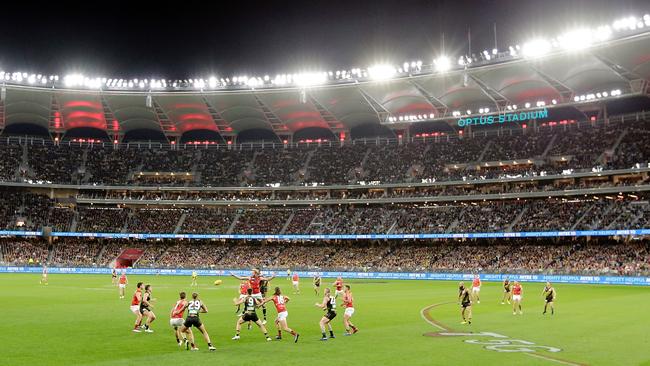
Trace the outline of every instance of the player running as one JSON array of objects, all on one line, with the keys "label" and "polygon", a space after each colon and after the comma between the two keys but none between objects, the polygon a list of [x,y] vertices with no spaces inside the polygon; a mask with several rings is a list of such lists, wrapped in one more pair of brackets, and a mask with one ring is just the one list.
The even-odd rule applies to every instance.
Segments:
[{"label": "player running", "polygon": [[147,284],[144,288],[145,290],[142,295],[142,299],[139,308],[141,315],[147,319],[144,326],[145,332],[150,333],[154,332],[150,327],[151,323],[156,319],[155,313],[151,309],[153,308],[153,304],[151,304],[154,300],[151,296],[152,288],[151,290],[151,285]]},{"label": "player running", "polygon": [[523,290],[522,286],[521,285],[518,281],[515,281],[514,284],[512,291],[513,293],[512,299],[513,309],[513,315],[517,315],[517,310],[519,311],[519,315],[523,314],[521,302],[522,302]]},{"label": "player running", "polygon": [[550,282],[546,282],[546,285],[542,293],[542,296],[545,296],[545,302],[543,314],[544,315],[546,314],[548,306],[550,306],[551,310],[551,315],[554,315],[554,303],[556,296],[556,291],[552,286]]},{"label": "player running", "polygon": [[[186,292],[179,292],[179,299],[174,306],[171,311],[170,316],[170,325],[174,330],[176,341],[181,348],[184,342],[187,348],[188,342],[185,333],[181,332],[181,328],[184,322],[183,315],[187,303],[186,298]],[[190,330],[186,333],[190,333],[192,329],[188,329]]]},{"label": "player running", "polygon": [[471,325],[472,313],[472,302],[469,290],[465,287],[463,282],[459,282],[459,293],[458,300],[461,306],[461,315],[462,319],[461,324],[467,324]]},{"label": "player running", "polygon": [[118,285],[119,293],[119,297],[120,299],[124,299],[125,295],[125,289],[127,284],[128,286],[128,280],[124,271],[119,278]]},{"label": "player running", "polygon": [[345,309],[343,321],[344,327],[346,331],[344,335],[349,336],[358,332],[358,328],[349,320],[353,315],[355,311],[353,304],[354,299],[352,294],[350,290],[351,289],[350,285],[345,285],[345,291],[343,297],[343,305]]},{"label": "player running", "polygon": [[42,273],[42,277],[40,281],[40,284],[44,285],[48,285],[48,270],[47,265],[43,264]]},{"label": "player running", "polygon": [[198,293],[192,293],[192,300],[191,300],[185,304],[183,311],[187,310],[187,317],[180,329],[181,333],[186,333],[190,336],[191,350],[196,352],[198,349],[195,345],[194,337],[191,331],[192,326],[196,327],[202,334],[207,344],[210,351],[215,351],[216,349],[212,344],[208,333],[205,327],[200,320],[199,313],[207,313],[208,309],[198,297]]},{"label": "player running", "polygon": [[131,304],[130,309],[133,314],[136,315],[136,319],[134,327],[132,332],[140,332],[140,327],[142,319],[142,315],[140,311],[140,305],[142,298],[142,288],[143,282],[137,282],[136,289],[133,295]]},{"label": "player running", "polygon": [[506,279],[503,282],[504,294],[502,299],[501,304],[505,304],[506,300],[508,304],[512,303],[510,301],[512,296],[511,293],[511,289],[512,285],[508,278],[504,278]]},{"label": "player running", "polygon": [[339,295],[343,295],[344,291],[343,290],[344,283],[341,277],[337,277],[337,278],[333,284],[334,287],[335,285],[335,297],[338,297]]},{"label": "player running", "polygon": [[278,329],[278,334],[276,337],[277,341],[282,339],[282,331],[289,332],[294,338],[294,343],[297,343],[299,336],[299,334],[287,326],[287,322],[288,312],[286,308],[286,304],[290,301],[290,298],[282,295],[279,287],[276,287],[274,294],[271,298],[265,299],[262,303],[262,305],[267,302],[273,302],[276,308],[277,313],[277,317],[275,321],[276,328]]},{"label": "player running", "polygon": [[113,266],[111,275],[112,281],[112,285],[114,285],[114,286],[118,284],[118,279],[117,272],[115,266],[114,268]]},{"label": "player running", "polygon": [[[240,280],[244,280],[248,281],[249,285],[252,290],[252,295],[256,300],[263,301],[263,296],[261,290],[261,281],[269,282],[275,278],[275,273],[270,277],[266,277],[261,275],[259,269],[253,268],[251,276],[238,276],[231,273],[231,277],[232,276]],[[266,318],[264,318],[263,324],[266,324]],[[265,315],[265,306],[262,311]]]},{"label": "player running", "polygon": [[480,295],[481,282],[480,278],[478,274],[476,274],[472,282],[472,296],[477,303],[478,304],[480,304],[480,299],[479,295]]},{"label": "player running", "polygon": [[318,296],[320,292],[321,280],[321,278],[319,274],[315,274],[313,280],[313,288],[314,286],[315,295]]},{"label": "player running", "polygon": [[191,286],[198,286],[197,280],[198,274],[195,270],[193,271],[192,272],[192,281]]},{"label": "player running", "polygon": [[326,326],[328,327],[331,340],[335,337],[332,329],[331,322],[336,316],[336,298],[331,296],[331,291],[329,288],[325,288],[323,302],[314,304],[318,307],[326,311],[326,314],[323,315],[319,323],[322,335],[320,341],[327,341],[328,339],[326,335]]},{"label": "player running", "polygon": [[300,294],[299,281],[299,276],[297,272],[295,272],[292,277],[292,283],[294,291],[294,294]]},{"label": "player running", "polygon": [[256,312],[256,308],[259,307],[262,301],[253,295],[253,288],[249,288],[247,291],[247,296],[241,299],[238,299],[235,303],[235,305],[244,304],[244,311],[243,315],[239,318],[236,324],[236,335],[231,340],[240,340],[240,335],[241,325],[246,322],[251,321],[258,325],[258,326],[264,334],[267,341],[271,341],[272,340],[268,335],[267,329],[257,316]]}]

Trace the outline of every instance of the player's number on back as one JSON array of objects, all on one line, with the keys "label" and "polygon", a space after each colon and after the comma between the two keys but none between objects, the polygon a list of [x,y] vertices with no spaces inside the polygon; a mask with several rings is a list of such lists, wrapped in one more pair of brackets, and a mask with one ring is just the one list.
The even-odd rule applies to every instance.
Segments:
[{"label": "player's number on back", "polygon": [[198,300],[194,300],[189,302],[188,307],[189,313],[196,314],[200,311],[201,307],[201,302]]}]

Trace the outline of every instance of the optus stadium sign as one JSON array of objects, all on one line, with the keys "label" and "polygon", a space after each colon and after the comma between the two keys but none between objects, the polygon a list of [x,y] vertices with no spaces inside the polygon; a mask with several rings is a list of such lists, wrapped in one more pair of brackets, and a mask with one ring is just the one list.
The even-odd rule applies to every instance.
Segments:
[{"label": "optus stadium sign", "polygon": [[502,124],[505,123],[512,123],[523,122],[537,119],[548,118],[548,112],[547,108],[538,110],[517,112],[512,112],[495,115],[459,118],[456,124],[461,127],[476,125],[490,125],[496,123]]}]

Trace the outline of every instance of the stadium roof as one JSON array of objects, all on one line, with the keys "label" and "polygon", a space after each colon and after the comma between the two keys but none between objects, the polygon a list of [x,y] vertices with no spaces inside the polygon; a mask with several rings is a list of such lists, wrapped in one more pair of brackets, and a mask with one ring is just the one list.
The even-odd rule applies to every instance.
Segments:
[{"label": "stadium roof", "polygon": [[[590,94],[600,95],[599,99],[612,98],[607,91],[620,90],[622,95],[648,95],[647,83],[650,78],[650,33],[643,33],[605,43],[585,50],[557,52],[543,57],[502,59],[486,65],[440,73],[428,73],[384,80],[305,87],[282,87],[248,90],[187,91],[152,91],[76,90],[14,85],[5,85],[0,106],[0,128],[16,124],[33,124],[61,134],[71,129],[81,127],[103,130],[110,136],[122,136],[129,131],[143,129],[159,131],[170,137],[196,130],[212,130],[224,136],[235,136],[242,131],[260,129],[272,131],[279,136],[288,136],[304,128],[324,128],[338,134],[366,124],[386,124],[393,128],[403,128],[413,120],[434,120],[453,121],[458,114],[475,115],[480,109],[490,113],[505,111],[513,106],[524,109],[527,102],[532,109],[542,102],[547,106],[580,106],[597,100],[579,97]],[[400,120],[400,116],[414,116],[407,122]]]}]

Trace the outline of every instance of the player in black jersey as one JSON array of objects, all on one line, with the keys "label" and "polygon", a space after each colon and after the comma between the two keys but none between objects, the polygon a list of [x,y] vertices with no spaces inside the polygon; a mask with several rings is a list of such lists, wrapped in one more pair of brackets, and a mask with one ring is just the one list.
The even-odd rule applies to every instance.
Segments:
[{"label": "player in black jersey", "polygon": [[[264,300],[266,299],[266,293],[268,292],[268,288],[269,282],[275,277],[267,278],[263,277],[265,278],[260,278],[260,292],[262,296],[262,306],[261,306],[263,314],[263,324],[267,324],[267,311]],[[250,328],[250,323],[249,326]]]},{"label": "player in black jersey", "polygon": [[236,340],[240,340],[240,334],[241,326],[243,323],[251,321],[258,325],[258,326],[264,334],[267,341],[271,341],[272,340],[269,336],[265,325],[261,322],[256,313],[256,308],[261,305],[261,301],[253,296],[253,291],[250,287],[247,291],[247,296],[236,300],[234,305],[244,304],[244,308],[243,315],[239,317],[236,325],[236,335],[231,339]]},{"label": "player in black jersey", "polygon": [[324,288],[324,297],[322,303],[316,303],[315,305],[320,308],[326,311],[320,321],[320,327],[322,335],[321,341],[327,341],[328,339],[326,335],[326,324],[330,334],[330,338],[335,338],[334,334],[332,329],[331,322],[336,316],[336,298],[331,296],[331,290],[328,288]]},{"label": "player in black jersey", "polygon": [[117,285],[117,282],[118,278],[117,273],[115,268],[113,268],[112,271],[112,283],[113,285]]},{"label": "player in black jersey", "polygon": [[212,344],[208,333],[205,327],[202,323],[199,317],[199,313],[207,313],[208,309],[207,308],[198,297],[198,293],[192,293],[192,299],[185,305],[184,310],[187,310],[187,316],[181,328],[180,332],[189,334],[192,350],[193,351],[199,350],[195,345],[193,333],[189,329],[193,326],[197,328],[202,334],[208,346],[210,351],[215,351],[216,349]]},{"label": "player in black jersey", "polygon": [[554,315],[554,303],[556,296],[556,291],[552,286],[550,282],[546,282],[546,285],[541,295],[545,297],[545,304],[544,308],[543,315],[546,314],[548,306],[550,306],[551,310],[551,314]]},{"label": "player in black jersey", "polygon": [[313,283],[314,289],[316,296],[318,296],[320,291],[321,282],[321,278],[319,274],[315,274],[313,279]]},{"label": "player in black jersey", "polygon": [[463,282],[459,282],[459,293],[458,300],[462,308],[461,312],[462,320],[461,324],[471,324],[472,312],[471,308],[472,304],[471,298],[469,290],[465,287]]},{"label": "player in black jersey", "polygon": [[143,317],[146,317],[147,319],[144,326],[145,332],[149,333],[153,333],[153,331],[150,327],[151,323],[157,318],[152,310],[153,306],[151,303],[154,299],[151,296],[152,289],[150,283],[145,286],[145,291],[142,296],[142,299],[139,306],[140,306],[139,310]]},{"label": "player in black jersey", "polygon": [[505,302],[506,300],[508,304],[510,304],[511,294],[511,284],[508,278],[504,278],[506,279],[503,282],[504,294],[502,299],[501,304],[505,304]]}]

